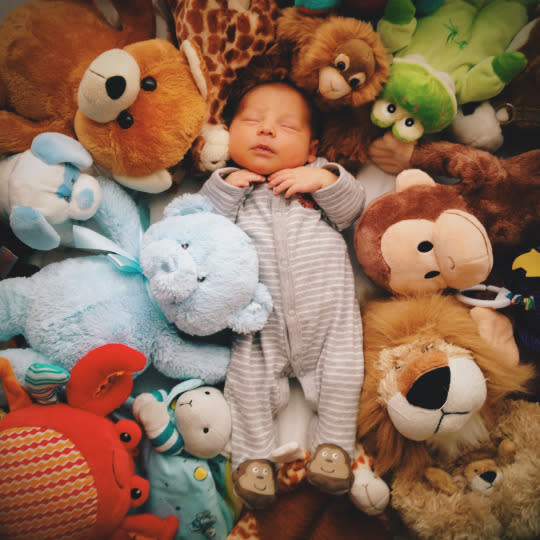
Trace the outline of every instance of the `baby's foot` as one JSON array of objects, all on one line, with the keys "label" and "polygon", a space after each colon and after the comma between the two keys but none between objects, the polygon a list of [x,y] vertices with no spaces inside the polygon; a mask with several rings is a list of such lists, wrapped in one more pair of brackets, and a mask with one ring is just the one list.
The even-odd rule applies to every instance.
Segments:
[{"label": "baby's foot", "polygon": [[351,469],[351,457],[340,446],[328,443],[323,443],[318,446],[313,456],[306,464],[307,474],[307,481],[318,488],[322,491],[335,495],[341,495],[347,493],[350,489],[354,478]]},{"label": "baby's foot", "polygon": [[274,501],[276,493],[276,484],[274,466],[269,460],[263,459],[255,459],[242,462],[233,473],[234,490],[236,495],[249,507],[258,509],[267,507]]}]

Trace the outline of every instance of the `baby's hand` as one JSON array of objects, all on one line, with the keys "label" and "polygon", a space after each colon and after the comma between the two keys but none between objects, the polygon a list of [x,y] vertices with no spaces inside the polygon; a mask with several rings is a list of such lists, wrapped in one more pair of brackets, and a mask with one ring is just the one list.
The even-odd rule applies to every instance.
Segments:
[{"label": "baby's hand", "polygon": [[268,181],[269,188],[273,188],[275,194],[279,194],[284,192],[284,196],[288,198],[297,193],[312,193],[318,190],[329,186],[335,182],[338,177],[330,171],[322,168],[306,166],[302,166],[291,169],[284,169],[276,172],[269,176]]},{"label": "baby's hand", "polygon": [[224,178],[224,181],[229,184],[240,188],[244,188],[248,187],[251,183],[256,182],[263,182],[267,179],[263,176],[246,169],[243,169],[232,172]]}]

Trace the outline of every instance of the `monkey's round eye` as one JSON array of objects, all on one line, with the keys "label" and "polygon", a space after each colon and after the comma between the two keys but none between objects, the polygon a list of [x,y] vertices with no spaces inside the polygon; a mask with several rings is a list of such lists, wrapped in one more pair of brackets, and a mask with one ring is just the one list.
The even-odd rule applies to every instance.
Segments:
[{"label": "monkey's round eye", "polygon": [[268,475],[268,470],[267,468],[263,468],[262,471],[262,472],[264,475]]},{"label": "monkey's round eye", "polygon": [[252,468],[252,472],[256,474],[259,472],[259,468],[256,466],[255,466]]},{"label": "monkey's round eye", "polygon": [[332,453],[332,457],[333,459],[337,459],[338,458],[338,454],[339,453],[336,452]]},{"label": "monkey's round eye", "polygon": [[423,252],[423,253],[431,251],[433,248],[433,244],[429,241],[423,241],[419,243],[417,247],[418,251]]},{"label": "monkey's round eye", "polygon": [[321,452],[321,454],[323,457],[327,457],[328,455],[328,451],[325,450]]},{"label": "monkey's round eye", "polygon": [[348,81],[351,88],[356,88],[364,84],[366,80],[366,76],[365,73],[360,72],[350,77]]},{"label": "monkey's round eye", "polygon": [[386,128],[392,125],[406,115],[406,112],[400,107],[391,101],[384,99],[378,99],[374,104],[372,109],[371,118],[376,125],[380,127]]},{"label": "monkey's round eye", "polygon": [[407,142],[412,142],[419,139],[424,134],[424,128],[421,122],[410,116],[406,116],[395,123],[392,130],[395,137],[400,140]]},{"label": "monkey's round eye", "polygon": [[153,91],[157,88],[157,84],[156,80],[152,77],[150,76],[146,76],[148,77],[143,78],[141,82],[141,88],[146,91]]},{"label": "monkey's round eye", "polygon": [[350,59],[349,58],[346,54],[341,53],[335,58],[334,63],[334,65],[338,70],[342,72],[346,71],[349,67],[350,63]]}]

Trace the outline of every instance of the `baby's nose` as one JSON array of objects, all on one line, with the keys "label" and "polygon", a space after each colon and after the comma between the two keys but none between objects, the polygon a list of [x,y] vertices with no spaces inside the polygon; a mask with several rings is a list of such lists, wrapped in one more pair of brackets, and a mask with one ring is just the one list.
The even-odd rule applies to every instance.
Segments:
[{"label": "baby's nose", "polygon": [[258,126],[258,131],[256,132],[260,135],[265,135],[274,136],[275,132],[274,128],[270,125],[265,123],[263,123]]}]

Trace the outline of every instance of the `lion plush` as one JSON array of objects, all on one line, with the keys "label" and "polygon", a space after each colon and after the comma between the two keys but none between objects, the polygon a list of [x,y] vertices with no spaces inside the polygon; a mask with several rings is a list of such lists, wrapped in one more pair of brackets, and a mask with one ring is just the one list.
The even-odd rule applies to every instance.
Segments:
[{"label": "lion plush", "polygon": [[368,161],[367,151],[369,144],[383,132],[369,121],[371,104],[380,92],[389,75],[390,59],[378,35],[369,23],[350,17],[331,15],[324,17],[316,17],[303,13],[297,8],[285,8],[277,22],[276,36],[278,45],[288,51],[291,56],[290,78],[293,82],[313,95],[316,103],[323,112],[322,123],[323,127],[318,150],[320,154],[332,161],[337,161],[352,169]]},{"label": "lion plush", "polygon": [[[420,538],[486,538],[501,537],[502,531],[515,531],[511,538],[536,538],[540,531],[540,404],[512,398],[523,391],[534,374],[532,366],[510,363],[500,351],[496,339],[489,343],[482,337],[468,308],[451,296],[433,295],[416,297],[397,297],[369,302],[363,310],[365,367],[365,380],[358,413],[358,438],[374,458],[374,470],[388,480],[392,489],[391,504],[408,527]],[[498,445],[505,438],[515,443],[515,457],[502,467],[504,477],[499,489],[504,496],[494,493],[489,497],[479,491],[462,488],[451,495],[435,488],[424,476],[428,468],[457,462],[460,457],[487,444]]]},{"label": "lion plush", "polygon": [[120,18],[121,30],[109,25],[91,0],[37,0],[24,4],[10,12],[0,27],[0,155],[27,151],[35,136],[43,132],[59,132],[76,138],[92,155],[94,163],[106,169],[121,183],[133,189],[150,192],[164,191],[172,184],[171,176],[167,170],[181,161],[203,125],[208,109],[206,99],[210,84],[206,68],[196,44],[187,42],[180,50],[166,40],[155,38],[155,18],[151,0],[114,1]]}]

